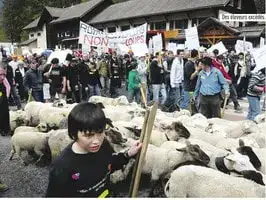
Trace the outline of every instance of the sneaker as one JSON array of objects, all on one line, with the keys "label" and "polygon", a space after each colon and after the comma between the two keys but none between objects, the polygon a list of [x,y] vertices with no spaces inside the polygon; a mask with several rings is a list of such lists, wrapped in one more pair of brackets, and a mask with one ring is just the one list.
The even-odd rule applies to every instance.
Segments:
[{"label": "sneaker", "polygon": [[9,189],[7,185],[3,184],[0,184],[0,192],[4,192],[8,190]]}]

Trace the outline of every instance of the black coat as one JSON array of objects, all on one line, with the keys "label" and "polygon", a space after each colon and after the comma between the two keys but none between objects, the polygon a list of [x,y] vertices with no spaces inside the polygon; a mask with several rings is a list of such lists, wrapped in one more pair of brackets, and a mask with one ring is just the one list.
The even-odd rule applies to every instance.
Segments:
[{"label": "black coat", "polygon": [[[22,85],[23,83],[23,78],[24,78],[21,73],[18,67],[15,71],[15,80],[16,84]],[[23,69],[25,74],[23,75],[25,76],[28,69],[25,67]]]}]

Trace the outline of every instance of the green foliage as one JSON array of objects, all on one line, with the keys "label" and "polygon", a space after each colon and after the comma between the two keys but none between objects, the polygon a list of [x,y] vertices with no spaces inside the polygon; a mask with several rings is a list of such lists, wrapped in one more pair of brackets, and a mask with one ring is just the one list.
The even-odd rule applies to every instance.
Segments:
[{"label": "green foliage", "polygon": [[[27,34],[23,33],[23,28],[39,16],[40,16],[44,7],[44,6],[59,7],[67,7],[81,2],[81,0],[3,0],[3,26],[2,28],[5,32],[7,36],[7,39],[12,42],[20,42],[24,40],[26,35]],[[2,36],[1,33],[1,25],[0,28],[0,37]]]}]

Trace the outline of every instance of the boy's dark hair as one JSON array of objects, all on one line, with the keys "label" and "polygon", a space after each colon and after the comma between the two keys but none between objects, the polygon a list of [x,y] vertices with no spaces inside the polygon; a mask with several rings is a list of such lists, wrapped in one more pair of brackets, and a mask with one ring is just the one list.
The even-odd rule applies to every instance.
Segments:
[{"label": "boy's dark hair", "polygon": [[58,58],[54,58],[51,60],[51,64],[58,64],[59,63],[59,59]]},{"label": "boy's dark hair", "polygon": [[212,59],[209,57],[205,57],[201,59],[200,62],[205,65],[207,66],[211,66],[212,64]]},{"label": "boy's dark hair", "polygon": [[194,48],[191,52],[191,58],[196,58],[198,55],[198,51],[195,49]]},{"label": "boy's dark hair", "polygon": [[105,130],[107,122],[107,120],[103,111],[100,107],[101,106],[91,103],[86,103],[81,103],[74,107],[70,113],[68,117],[68,131],[69,137],[75,141],[77,140],[78,136],[77,136],[79,131],[86,132],[101,133]]}]

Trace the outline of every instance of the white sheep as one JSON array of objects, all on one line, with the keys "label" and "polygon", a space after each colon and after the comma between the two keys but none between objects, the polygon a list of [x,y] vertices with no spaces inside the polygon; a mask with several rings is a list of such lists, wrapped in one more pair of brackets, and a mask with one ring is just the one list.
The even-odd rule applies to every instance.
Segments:
[{"label": "white sheep", "polygon": [[151,180],[154,181],[158,180],[161,177],[172,171],[176,165],[188,161],[200,160],[204,163],[205,163],[209,162],[209,158],[200,148],[195,146],[188,143],[186,147],[184,148],[172,150],[160,148],[153,145],[149,145],[147,150],[143,168],[142,171],[144,174],[148,174],[151,175]]},{"label": "white sheep", "polygon": [[27,115],[25,111],[19,110],[17,111],[12,111],[8,112],[10,113],[10,128],[12,132],[17,128],[17,127],[27,125],[28,123],[26,115],[27,117]]},{"label": "white sheep", "polygon": [[[221,140],[217,142],[215,146],[219,148],[224,149],[237,148],[239,145],[239,139],[231,138],[225,138],[221,139]],[[255,139],[251,138],[243,137],[241,138],[247,146],[256,147],[254,148],[259,148],[259,146]]]},{"label": "white sheep", "polygon": [[266,148],[255,148],[253,147],[252,149],[256,155],[259,159],[261,163],[261,166],[260,171],[264,174],[266,175],[266,164],[265,166],[266,158]]},{"label": "white sheep", "polygon": [[36,164],[41,160],[47,151],[49,134],[45,133],[37,132],[18,132],[12,136],[11,139],[11,149],[12,147],[11,154],[9,160],[13,160],[12,159],[15,153],[17,154],[21,162],[25,165],[27,164],[22,158],[21,156],[21,152],[24,151],[33,152],[40,157],[38,159],[36,163]]},{"label": "white sheep", "polygon": [[265,123],[266,121],[266,114],[264,111],[264,113],[259,115],[255,117],[255,122],[259,124],[261,123]]},{"label": "white sheep", "polygon": [[48,140],[48,144],[51,152],[52,160],[53,160],[58,156],[59,156],[62,151],[72,142],[74,141],[69,137],[67,129],[61,129],[59,130],[52,130],[49,132],[50,136]]},{"label": "white sheep", "polygon": [[238,177],[234,177],[223,173],[213,169],[199,166],[189,165],[178,167],[172,174],[170,178],[165,187],[165,193],[167,197],[172,198],[230,198],[238,197],[241,198],[261,198],[265,197],[265,187],[261,185],[257,184],[252,181]]},{"label": "white sheep", "polygon": [[16,128],[14,132],[14,134],[18,133],[19,132],[30,132],[28,133],[35,132],[39,132],[38,128],[34,127],[25,126],[21,126],[17,128]]},{"label": "white sheep", "polygon": [[32,126],[36,126],[40,123],[39,114],[39,113],[42,107],[43,108],[52,107],[52,104],[38,102],[32,101],[34,102],[30,102],[26,104],[25,109],[27,116],[27,120],[29,121],[29,125]]},{"label": "white sheep", "polygon": [[40,123],[48,124],[47,125],[49,129],[55,129],[59,128],[60,124],[60,123],[64,118],[68,117],[69,113],[70,113],[71,109],[67,108],[47,107],[48,108],[44,107],[46,108],[41,108],[39,112],[39,117]]},{"label": "white sheep", "polygon": [[[216,166],[222,164],[226,167],[226,173],[229,172],[235,171],[240,172],[246,170],[256,170],[252,164],[251,163],[248,156],[243,155],[237,152],[236,149],[232,149],[232,151],[230,154],[228,151],[217,148],[203,141],[195,139],[188,139],[191,144],[197,145],[210,157],[210,161],[207,166],[208,166],[214,169],[219,170],[220,166]],[[182,142],[168,141],[159,146],[162,148],[168,149],[172,149],[181,148],[184,143]]]},{"label": "white sheep", "polygon": [[103,103],[104,107],[106,105],[114,105],[112,106],[121,105],[129,105],[129,103],[126,96],[121,96],[117,98],[113,99],[113,98],[104,97],[100,96],[92,96],[91,98],[90,96],[89,102],[94,103]]}]

